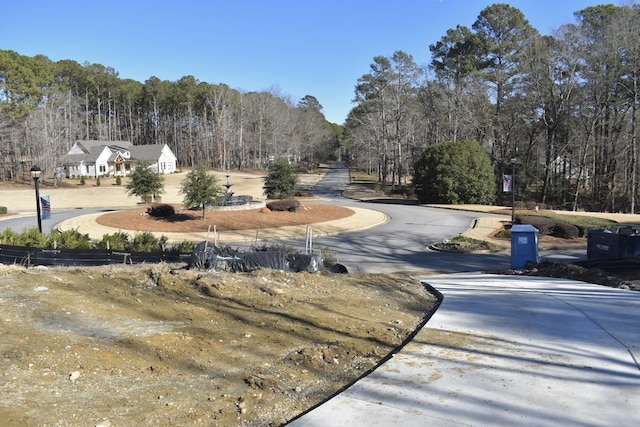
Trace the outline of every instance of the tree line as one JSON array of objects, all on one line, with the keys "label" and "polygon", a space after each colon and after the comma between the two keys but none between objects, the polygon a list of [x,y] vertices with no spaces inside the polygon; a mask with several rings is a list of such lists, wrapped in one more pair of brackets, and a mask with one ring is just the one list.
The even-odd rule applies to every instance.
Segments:
[{"label": "tree line", "polygon": [[113,68],[99,64],[80,63],[69,59],[54,62],[42,54],[30,58],[10,50],[0,50],[0,180],[15,180],[25,175],[33,164],[37,164],[50,173],[60,166],[59,160],[77,140],[130,141],[135,145],[148,144],[167,144],[178,157],[178,165],[192,167],[200,163],[216,169],[264,169],[270,159],[283,157],[308,166],[336,158],[341,140],[341,126],[329,123],[322,113],[322,105],[313,95],[307,95],[297,102],[275,89],[256,92],[245,92],[220,84],[201,82],[192,76],[186,76],[174,82],[151,77],[143,83],[129,79],[121,79]]},{"label": "tree line", "polygon": [[372,173],[377,173],[382,186],[402,187],[411,182],[410,177],[426,148],[439,142],[473,141],[481,145],[490,156],[495,178],[495,201],[509,203],[501,185],[502,176],[515,170],[515,189],[518,200],[541,203],[561,209],[638,212],[638,150],[637,129],[640,74],[640,7],[636,4],[623,6],[601,5],[574,12],[575,22],[561,26],[548,36],[544,36],[531,26],[521,11],[507,4],[494,4],[481,11],[470,29],[459,24],[429,46],[432,61],[426,66],[417,65],[412,56],[398,50],[388,57],[375,56],[369,71],[358,80],[352,109],[345,124],[345,132],[354,161]]},{"label": "tree line", "polygon": [[390,56],[375,56],[368,72],[355,82],[354,105],[343,126],[326,122],[319,101],[309,94],[297,102],[275,90],[248,93],[185,76],[174,83],[151,77],[143,83],[118,77],[116,70],[99,64],[79,64],[72,60],[52,61],[40,54],[29,58],[9,50],[0,50],[0,180],[15,180],[36,163],[51,171],[58,165],[57,161],[77,139],[128,140],[136,144],[167,143],[177,156],[180,165],[190,167],[200,163],[219,169],[265,169],[271,159],[283,157],[310,165],[347,153],[353,164],[377,175],[383,187],[408,187],[426,148],[442,142],[474,141],[489,155],[494,174],[495,203],[505,203],[511,198],[501,191],[502,175],[515,173],[516,199],[563,209],[638,212],[638,119],[640,56],[640,7],[635,3],[622,6],[606,4],[575,11],[575,23],[564,24],[550,35],[541,35],[517,8],[499,2],[482,10],[471,27],[457,25],[428,47],[432,61],[425,66],[418,65],[410,54],[397,50]]}]

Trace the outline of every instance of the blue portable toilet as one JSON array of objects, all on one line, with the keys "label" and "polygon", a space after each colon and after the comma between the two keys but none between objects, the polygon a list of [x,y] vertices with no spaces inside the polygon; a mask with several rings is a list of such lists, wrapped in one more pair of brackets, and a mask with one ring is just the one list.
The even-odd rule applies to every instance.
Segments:
[{"label": "blue portable toilet", "polygon": [[539,238],[539,230],[533,226],[528,224],[522,225],[513,225],[511,228],[511,269],[523,269],[528,261],[539,262],[539,246],[538,242]]}]

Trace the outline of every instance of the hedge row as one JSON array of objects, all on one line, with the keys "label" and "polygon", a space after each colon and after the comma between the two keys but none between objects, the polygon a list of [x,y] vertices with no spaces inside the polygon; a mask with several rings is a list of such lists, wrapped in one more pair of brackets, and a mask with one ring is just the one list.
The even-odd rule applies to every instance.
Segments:
[{"label": "hedge row", "polygon": [[167,236],[156,237],[153,233],[147,232],[137,233],[133,236],[121,231],[104,235],[100,241],[92,241],[88,234],[83,234],[75,230],[62,231],[55,230],[48,235],[40,232],[36,226],[18,233],[8,228],[0,232],[0,244],[25,247],[67,249],[105,249],[138,252],[172,251],[183,252],[191,252],[194,244],[186,241],[175,245],[167,245]]},{"label": "hedge row", "polygon": [[539,231],[540,235],[546,235],[566,239],[572,239],[580,236],[580,229],[576,226],[562,221],[540,216],[519,216],[516,220],[517,223],[522,224],[528,224],[536,227]]}]

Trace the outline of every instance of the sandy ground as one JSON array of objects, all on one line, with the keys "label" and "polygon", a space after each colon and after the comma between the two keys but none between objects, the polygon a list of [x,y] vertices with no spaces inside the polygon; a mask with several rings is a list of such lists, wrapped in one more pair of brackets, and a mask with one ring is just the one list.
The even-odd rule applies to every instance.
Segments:
[{"label": "sandy ground", "polygon": [[[101,178],[101,186],[96,186],[94,180],[87,180],[85,186],[79,185],[79,180],[66,180],[64,186],[55,189],[50,181],[40,185],[40,195],[50,195],[52,209],[66,209],[111,207],[135,207],[141,201],[138,197],[129,196],[125,187],[128,178],[124,178],[120,186],[115,185],[115,178]],[[32,214],[35,212],[35,194],[33,184],[29,186],[25,185],[0,186],[0,206],[6,206],[9,212],[19,213],[24,212]],[[262,188],[265,176],[261,174],[239,173],[231,173],[228,183],[232,184],[231,190],[237,195],[251,195],[257,200],[265,200]],[[163,202],[174,204],[182,204],[183,196],[179,193],[181,184],[188,172],[186,171],[180,173],[165,175],[164,180],[165,193],[161,196]],[[220,184],[226,184],[226,173],[218,171],[214,173]],[[304,179],[318,180],[317,174]]]},{"label": "sandy ground", "polygon": [[270,270],[247,273],[191,271],[164,265],[34,269],[0,265],[0,336],[0,426],[277,426],[318,404],[377,365],[413,334],[435,308],[437,299],[416,280],[404,275],[335,275],[328,273],[288,273]]}]

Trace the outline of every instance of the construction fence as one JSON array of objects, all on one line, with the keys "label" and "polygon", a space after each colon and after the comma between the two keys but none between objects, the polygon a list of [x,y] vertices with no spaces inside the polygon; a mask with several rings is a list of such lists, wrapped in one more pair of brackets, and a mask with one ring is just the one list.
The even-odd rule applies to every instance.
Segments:
[{"label": "construction fence", "polygon": [[167,263],[189,263],[191,252],[183,253],[175,251],[159,252],[133,252],[110,250],[76,249],[58,249],[29,247],[6,245],[0,245],[0,264],[12,264],[28,266],[40,265],[47,266],[95,266],[113,264],[122,264]]}]

